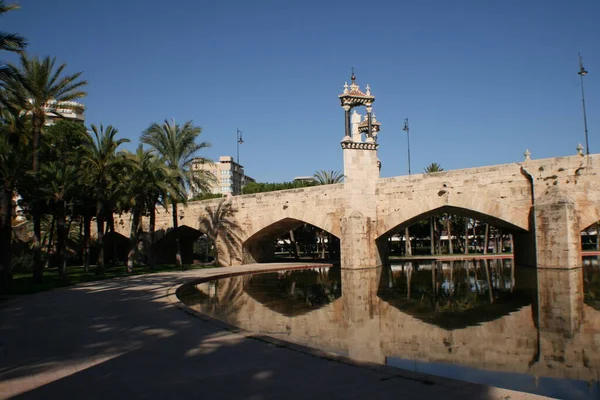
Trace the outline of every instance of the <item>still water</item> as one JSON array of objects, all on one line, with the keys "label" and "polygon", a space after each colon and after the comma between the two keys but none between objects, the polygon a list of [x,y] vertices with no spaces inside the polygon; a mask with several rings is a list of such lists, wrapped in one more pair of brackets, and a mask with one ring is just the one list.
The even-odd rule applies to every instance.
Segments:
[{"label": "still water", "polygon": [[244,329],[359,359],[446,377],[567,399],[600,398],[599,382],[600,364],[600,267],[596,258],[584,259],[584,269],[568,270],[546,270],[515,267],[510,260],[447,261],[443,262],[410,262],[368,270],[342,270],[338,267],[283,271],[246,275],[186,285],[178,292],[179,298],[194,309]]}]

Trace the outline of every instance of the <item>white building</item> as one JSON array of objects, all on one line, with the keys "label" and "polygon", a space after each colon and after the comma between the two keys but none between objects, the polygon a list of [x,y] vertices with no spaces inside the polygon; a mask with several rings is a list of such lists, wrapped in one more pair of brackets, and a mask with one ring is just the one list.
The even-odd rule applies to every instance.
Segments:
[{"label": "white building", "polygon": [[[192,171],[203,170],[212,172],[216,178],[216,182],[212,185],[211,192],[215,194],[232,195],[237,195],[242,194],[242,188],[248,183],[256,181],[252,178],[245,175],[243,166],[235,162],[232,156],[220,156],[218,162],[212,163],[206,163],[201,159],[196,159],[192,164]],[[193,197],[198,194],[196,190],[192,190],[189,197]]]},{"label": "white building", "polygon": [[44,107],[45,111],[45,125],[50,126],[54,124],[56,120],[62,119],[84,123],[85,119],[84,115],[85,107],[83,104],[73,101],[65,101],[61,102],[51,101]]}]

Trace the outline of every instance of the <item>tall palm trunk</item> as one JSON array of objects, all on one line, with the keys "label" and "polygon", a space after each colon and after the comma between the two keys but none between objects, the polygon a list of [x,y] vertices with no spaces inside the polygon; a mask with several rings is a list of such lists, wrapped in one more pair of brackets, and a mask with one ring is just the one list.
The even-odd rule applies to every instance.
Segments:
[{"label": "tall palm trunk", "polygon": [[449,245],[449,254],[454,254],[453,248],[452,237],[451,224],[450,215],[447,215],[447,230]]},{"label": "tall palm trunk", "polygon": [[405,236],[405,255],[408,256],[412,256],[412,250],[410,234],[408,226],[407,228],[406,226],[404,234]]},{"label": "tall palm trunk", "polygon": [[6,293],[12,279],[12,190],[5,187],[0,194],[0,261],[1,265],[0,276],[0,293]]},{"label": "tall palm trunk", "polygon": [[96,274],[103,274],[105,265],[104,264],[104,214],[103,203],[100,201],[98,201],[96,210],[97,214],[96,218],[97,230],[97,236],[98,244],[97,242],[98,252],[98,258]]},{"label": "tall palm trunk", "polygon": [[469,233],[469,229],[468,227],[469,223],[469,219],[467,218],[465,218],[465,239],[464,244],[465,242],[464,254],[469,254],[469,237],[468,239]]},{"label": "tall palm trunk", "polygon": [[485,230],[485,234],[483,242],[484,247],[483,250],[483,254],[487,254],[488,249],[489,231],[489,224],[486,223]]},{"label": "tall palm trunk", "polygon": [[[33,283],[42,283],[43,279],[43,266],[41,256],[41,215],[42,213],[40,200],[35,199],[32,206],[34,236],[33,239],[33,245],[34,255],[33,259],[34,263],[33,268]],[[45,117],[42,111],[41,115],[35,111],[32,116],[33,150],[33,158],[32,171],[36,179],[39,172],[39,152],[41,137],[41,131]]]},{"label": "tall palm trunk", "polygon": [[90,261],[90,253],[91,231],[91,219],[92,219],[90,211],[88,207],[84,207],[83,226],[84,230],[83,241],[83,247],[84,253],[83,255],[84,271],[87,272],[89,271]]},{"label": "tall palm trunk", "polygon": [[112,237],[111,244],[111,250],[112,252],[111,257],[112,265],[117,266],[119,261],[118,258],[117,240],[116,240],[114,220],[114,216],[112,212],[105,212],[106,229],[106,233],[110,232]]},{"label": "tall palm trunk", "polygon": [[174,201],[172,205],[173,225],[175,238],[176,248],[176,266],[178,267],[182,267],[181,251],[180,244],[178,228],[178,220],[177,207],[177,203]]},{"label": "tall palm trunk", "polygon": [[299,245],[295,238],[293,230],[290,230],[289,233],[290,237],[290,241],[293,248],[294,254],[295,259],[299,259],[299,255],[300,251]]},{"label": "tall palm trunk", "polygon": [[488,289],[490,304],[493,304],[494,300],[493,297],[492,284],[493,286],[490,276],[489,268],[487,259],[480,260],[484,265],[488,287]]},{"label": "tall palm trunk", "polygon": [[155,264],[156,257],[155,246],[155,225],[156,223],[155,208],[153,205],[150,210],[149,232],[150,234],[150,246],[149,263],[151,268],[154,268]]},{"label": "tall palm trunk", "polygon": [[45,268],[48,268],[50,265],[51,255],[52,251],[52,247],[54,243],[54,236],[56,220],[56,216],[54,215],[53,214],[51,221],[49,231],[47,234],[48,236],[48,242],[46,246],[46,251],[47,255],[45,264]]},{"label": "tall palm trunk", "polygon": [[431,217],[430,220],[430,251],[431,255],[434,255],[435,253],[435,237],[434,230],[435,232],[434,225],[434,217]]},{"label": "tall palm trunk", "polygon": [[66,263],[65,252],[67,231],[66,216],[66,201],[60,201],[57,208],[56,218],[57,230],[57,249],[58,267],[59,277],[62,282],[66,282]]},{"label": "tall palm trunk", "polygon": [[138,237],[139,225],[141,213],[141,209],[139,206],[134,208],[133,212],[131,228],[130,237],[130,249],[128,254],[127,265],[127,272],[132,274],[133,270],[134,259],[137,252],[138,244]]}]

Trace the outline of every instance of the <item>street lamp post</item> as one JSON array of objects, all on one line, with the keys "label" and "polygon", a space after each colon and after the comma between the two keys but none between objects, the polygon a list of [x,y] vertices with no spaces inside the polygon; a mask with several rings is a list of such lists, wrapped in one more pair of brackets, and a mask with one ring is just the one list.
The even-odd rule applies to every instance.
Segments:
[{"label": "street lamp post", "polygon": [[405,118],[404,122],[404,126],[402,130],[406,132],[407,136],[407,140],[408,160],[408,169],[409,177],[411,174],[411,168],[410,149],[409,129],[409,125],[408,118]]},{"label": "street lamp post", "polygon": [[586,155],[589,155],[589,148],[588,135],[587,122],[585,102],[583,79],[583,77],[588,73],[583,66],[581,54],[578,54],[579,58],[579,65],[580,69],[578,73],[580,76],[581,83],[582,101],[583,112],[584,124],[585,139],[586,147]]},{"label": "street lamp post", "polygon": [[237,138],[236,136],[237,142],[237,164],[240,165],[239,154],[239,145],[244,143],[242,136],[242,130],[241,132],[238,128],[237,131]]}]

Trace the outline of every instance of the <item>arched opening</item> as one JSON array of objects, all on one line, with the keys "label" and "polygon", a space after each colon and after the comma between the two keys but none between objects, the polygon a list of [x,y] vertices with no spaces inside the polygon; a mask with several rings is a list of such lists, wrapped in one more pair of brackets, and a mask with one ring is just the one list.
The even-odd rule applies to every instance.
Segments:
[{"label": "arched opening", "polygon": [[105,261],[106,265],[117,265],[126,263],[130,245],[130,241],[128,237],[116,232],[106,232],[103,238]]},{"label": "arched opening", "polygon": [[[203,254],[199,253],[202,246],[199,240],[203,234],[202,232],[186,225],[180,225],[177,229],[180,245],[182,261],[183,264],[192,264],[199,261],[204,261]],[[175,263],[176,255],[175,230],[171,228],[155,243],[156,258],[158,263],[171,264]]]},{"label": "arched opening", "polygon": [[595,309],[600,311],[600,221],[595,221],[583,229],[580,234],[582,250],[583,278],[584,302]]},{"label": "arched opening", "polygon": [[393,225],[378,238],[378,247],[388,255],[392,261],[395,257],[430,256],[434,257],[452,255],[476,255],[481,254],[510,255],[514,254],[514,235],[526,233],[524,229],[511,223],[493,216],[454,206],[443,206],[399,221],[394,213],[388,217],[390,221],[383,221],[388,226]]},{"label": "arched opening", "polygon": [[284,218],[261,229],[246,240],[243,244],[243,264],[279,261],[283,262],[290,261],[322,261],[335,262],[339,260],[340,254],[340,245],[339,238],[330,232],[304,221],[292,218]]}]

